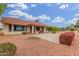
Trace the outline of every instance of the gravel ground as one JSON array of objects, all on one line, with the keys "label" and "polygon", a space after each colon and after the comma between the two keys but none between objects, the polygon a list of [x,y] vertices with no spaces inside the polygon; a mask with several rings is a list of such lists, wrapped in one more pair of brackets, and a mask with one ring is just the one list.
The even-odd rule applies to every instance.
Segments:
[{"label": "gravel ground", "polygon": [[[38,38],[34,38],[34,35],[26,34],[28,35],[12,35],[8,36],[10,35],[4,36],[0,36],[0,43],[9,42],[10,42],[16,45],[17,47],[16,56],[66,56],[79,55],[79,35],[77,34],[76,33],[75,40],[73,42],[72,46],[67,46],[62,44],[56,43],[43,39]],[[53,39],[55,39],[54,37]]]}]

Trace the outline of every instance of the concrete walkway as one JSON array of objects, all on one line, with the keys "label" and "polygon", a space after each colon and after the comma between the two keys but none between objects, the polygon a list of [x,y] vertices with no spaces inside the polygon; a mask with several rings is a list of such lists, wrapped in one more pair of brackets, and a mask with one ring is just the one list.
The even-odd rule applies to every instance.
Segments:
[{"label": "concrete walkway", "polygon": [[41,33],[43,34],[38,34],[34,36],[47,40],[52,42],[59,43],[59,37],[60,33]]}]

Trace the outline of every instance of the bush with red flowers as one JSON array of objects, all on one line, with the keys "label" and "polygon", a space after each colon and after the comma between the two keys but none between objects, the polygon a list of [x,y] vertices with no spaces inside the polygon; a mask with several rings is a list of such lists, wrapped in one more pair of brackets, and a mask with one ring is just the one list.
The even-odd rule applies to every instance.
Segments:
[{"label": "bush with red flowers", "polygon": [[61,33],[59,39],[60,43],[63,44],[70,46],[71,46],[72,42],[74,38],[75,34],[74,32],[64,32],[66,33]]}]

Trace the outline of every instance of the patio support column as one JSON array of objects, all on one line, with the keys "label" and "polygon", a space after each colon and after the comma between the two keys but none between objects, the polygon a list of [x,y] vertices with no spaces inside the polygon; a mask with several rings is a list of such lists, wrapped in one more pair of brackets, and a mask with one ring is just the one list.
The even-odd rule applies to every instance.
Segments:
[{"label": "patio support column", "polygon": [[12,33],[14,30],[14,25],[10,25],[12,26]]},{"label": "patio support column", "polygon": [[40,27],[40,31],[42,31],[42,27]]},{"label": "patio support column", "polygon": [[34,26],[32,26],[32,33],[34,33]]},{"label": "patio support column", "polygon": [[44,27],[44,32],[46,32],[46,27]]},{"label": "patio support column", "polygon": [[24,27],[24,31],[26,31],[27,30],[25,25]]},{"label": "patio support column", "polygon": [[34,33],[38,32],[36,31],[36,27],[34,27]]},{"label": "patio support column", "polygon": [[3,27],[3,32],[8,32],[9,30],[9,25],[5,24],[3,24],[4,28]]},{"label": "patio support column", "polygon": [[27,26],[27,32],[30,33],[30,26]]}]

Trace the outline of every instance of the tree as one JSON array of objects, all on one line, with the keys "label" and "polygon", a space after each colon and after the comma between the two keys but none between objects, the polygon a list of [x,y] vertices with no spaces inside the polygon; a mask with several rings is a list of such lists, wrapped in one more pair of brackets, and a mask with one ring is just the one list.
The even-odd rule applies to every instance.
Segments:
[{"label": "tree", "polygon": [[78,19],[75,25],[74,24],[75,29],[79,32],[79,21]]},{"label": "tree", "polygon": [[59,31],[65,31],[67,29],[63,27],[59,29],[61,30]]},{"label": "tree", "polygon": [[0,15],[2,15],[3,14],[6,7],[6,4],[0,4]]},{"label": "tree", "polygon": [[2,20],[2,16],[6,7],[6,4],[0,4],[0,20]]},{"label": "tree", "polygon": [[66,30],[75,31],[75,29],[74,24],[70,24],[70,25],[66,27]]},{"label": "tree", "polygon": [[[2,20],[4,11],[6,7],[6,4],[0,4],[0,21]],[[2,24],[0,24],[0,29],[2,29]],[[1,23],[2,22],[0,22],[0,23]]]},{"label": "tree", "polygon": [[77,20],[77,22],[74,26],[75,28],[79,28],[79,20]]},{"label": "tree", "polygon": [[54,33],[55,33],[60,29],[58,27],[54,26],[49,26],[49,30],[53,32]]}]

